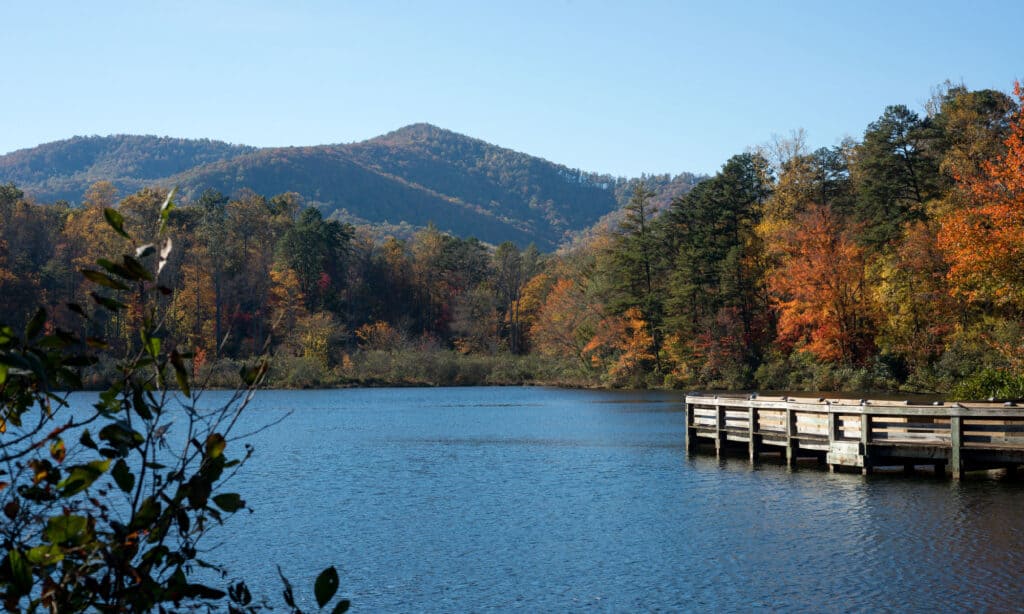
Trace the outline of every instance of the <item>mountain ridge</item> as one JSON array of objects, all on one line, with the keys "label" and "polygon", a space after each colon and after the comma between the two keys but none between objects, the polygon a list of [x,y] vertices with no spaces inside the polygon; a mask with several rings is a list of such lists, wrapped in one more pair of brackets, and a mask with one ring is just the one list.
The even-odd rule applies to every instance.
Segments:
[{"label": "mountain ridge", "polygon": [[[177,186],[185,202],[212,188],[230,196],[245,188],[267,195],[298,192],[308,205],[319,207],[325,217],[348,218],[372,224],[408,224],[417,228],[432,223],[442,230],[496,244],[508,240],[521,245],[533,242],[543,249],[554,249],[622,207],[636,180],[575,169],[423,122],[409,125],[363,141],[322,145],[260,148],[211,140],[135,135],[76,137],[0,155],[0,183],[11,182],[40,202],[77,201],[88,186],[97,181],[112,181],[123,196],[150,185]],[[663,199],[682,194],[702,177],[684,172],[674,177],[662,175],[645,178]]]}]

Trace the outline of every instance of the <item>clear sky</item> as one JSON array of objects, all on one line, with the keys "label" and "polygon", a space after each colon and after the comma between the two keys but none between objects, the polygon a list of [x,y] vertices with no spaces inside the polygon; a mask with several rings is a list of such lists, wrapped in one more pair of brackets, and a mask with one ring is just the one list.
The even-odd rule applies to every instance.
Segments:
[{"label": "clear sky", "polygon": [[892,0],[590,2],[581,0],[348,1],[119,2],[77,1],[11,2],[0,3],[0,66],[5,84],[0,101],[0,154],[78,135],[127,133],[209,138],[260,146],[309,145],[363,140],[415,122],[426,122],[584,170],[631,176],[646,172],[714,172],[731,155],[803,127],[812,146],[833,145],[845,136],[858,138],[887,105],[903,103],[919,111],[935,86],[948,79],[976,88],[1012,89],[1013,80],[1024,77],[1024,1],[907,2]]}]

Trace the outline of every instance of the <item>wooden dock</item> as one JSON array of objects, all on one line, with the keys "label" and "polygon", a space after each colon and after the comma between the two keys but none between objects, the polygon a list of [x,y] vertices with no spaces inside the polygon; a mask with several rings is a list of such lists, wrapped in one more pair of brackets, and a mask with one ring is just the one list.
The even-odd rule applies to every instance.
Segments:
[{"label": "wooden dock", "polygon": [[1024,407],[1010,403],[920,404],[892,401],[781,397],[744,397],[691,394],[686,396],[686,451],[695,452],[701,442],[713,443],[716,454],[723,455],[730,449],[740,451],[745,447],[752,463],[764,454],[775,453],[793,468],[799,458],[816,458],[834,471],[846,467],[858,469],[865,475],[880,467],[900,467],[912,469],[919,465],[933,466],[937,474],[951,473],[954,479],[960,479],[966,471],[1001,468],[1013,469],[1024,464]]}]

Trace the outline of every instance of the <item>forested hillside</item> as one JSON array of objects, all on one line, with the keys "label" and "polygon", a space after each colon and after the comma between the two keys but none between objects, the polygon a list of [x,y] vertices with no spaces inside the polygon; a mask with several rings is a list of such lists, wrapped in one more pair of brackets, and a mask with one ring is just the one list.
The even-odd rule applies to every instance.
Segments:
[{"label": "forested hillside", "polygon": [[[163,306],[167,329],[194,349],[196,373],[217,373],[270,348],[279,385],[552,382],[584,385],[950,392],[958,396],[1024,398],[1024,95],[946,85],[919,112],[901,104],[884,108],[859,139],[811,151],[798,134],[729,158],[715,175],[689,189],[692,177],[655,176],[627,182],[582,174],[426,126],[415,126],[354,147],[257,151],[204,167],[234,182],[241,171],[256,189],[225,194],[210,189],[195,195],[169,218],[175,248],[160,281],[174,289]],[[98,258],[133,248],[104,230],[105,209],[117,210],[135,236],[150,237],[166,188],[117,195],[116,186],[101,181],[88,190],[81,207],[34,203],[13,183],[0,188],[0,310],[18,330],[39,303],[56,312],[58,326],[83,326],[61,307],[70,300],[82,306],[112,298],[87,294],[78,269],[94,269]],[[294,179],[299,190],[335,190],[337,185],[319,182],[316,164],[347,168],[348,183],[360,181],[411,217],[434,205],[462,211],[467,232],[506,222],[523,241],[539,232],[525,216],[512,223],[489,208],[468,203],[499,194],[512,212],[533,212],[533,194],[573,196],[628,196],[627,207],[556,253],[506,241],[494,246],[429,225],[396,237],[333,220],[274,182]],[[123,333],[134,316],[129,296],[117,317],[92,316],[87,326],[129,349],[140,342]],[[538,207],[568,229],[600,211]],[[565,194],[540,184],[562,184]]]},{"label": "forested hillside", "polygon": [[192,168],[251,152],[255,148],[202,139],[198,140],[148,136],[118,135],[106,137],[91,136],[50,143],[0,156],[0,182],[11,182],[42,203],[63,200],[75,203],[81,200],[86,189],[93,183],[99,181],[110,181],[123,193],[130,193]]},{"label": "forested hillside", "polygon": [[[629,180],[579,171],[425,124],[416,124],[368,141],[353,144],[258,149],[210,141],[128,136],[76,138],[0,156],[0,183],[11,182],[40,203],[64,200],[75,205],[94,181],[110,181],[123,195],[147,187],[178,187],[182,201],[190,203],[210,188],[231,197],[247,189],[268,195],[294,191],[328,218],[374,225],[407,225],[413,229],[433,225],[463,238],[474,237],[493,244],[511,241],[524,248],[530,241],[545,249],[552,249],[621,207]],[[696,183],[700,177],[687,174],[653,183],[655,189],[665,186],[665,200]]]}]

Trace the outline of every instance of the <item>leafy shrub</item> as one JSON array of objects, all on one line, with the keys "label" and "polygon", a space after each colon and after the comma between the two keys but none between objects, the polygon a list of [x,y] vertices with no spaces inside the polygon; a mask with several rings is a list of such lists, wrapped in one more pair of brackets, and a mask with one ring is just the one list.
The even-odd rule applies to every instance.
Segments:
[{"label": "leafy shrub", "polygon": [[[91,293],[101,313],[124,320],[137,341],[126,357],[113,358],[106,341],[59,329],[44,310],[39,310],[20,334],[0,324],[0,509],[6,518],[0,526],[0,599],[7,611],[46,609],[50,612],[184,610],[256,612],[265,606],[255,602],[243,579],[219,588],[196,582],[196,571],[207,566],[226,574],[224,567],[199,558],[200,544],[209,531],[248,506],[242,495],[225,489],[226,481],[250,459],[252,447],[232,442],[231,429],[256,388],[266,380],[267,361],[241,371],[243,387],[222,407],[202,407],[192,389],[190,353],[166,335],[161,323],[161,297],[171,292],[157,281],[172,247],[168,238],[161,248],[142,244],[116,261],[100,260],[98,269],[82,270],[98,291]],[[89,411],[71,410],[64,391],[82,387],[81,369],[99,366],[111,379]],[[332,566],[319,574],[313,591],[320,608],[331,602],[338,588],[338,574]],[[104,216],[115,231],[129,239],[119,212],[107,208]],[[296,612],[293,589],[283,575],[285,603]],[[186,434],[179,449],[169,443],[172,428]],[[69,311],[86,320],[92,318],[81,305],[68,305]],[[169,195],[160,212],[164,224],[173,205]],[[333,611],[346,611],[348,600],[337,600]]]},{"label": "leafy shrub", "polygon": [[1017,374],[1001,369],[986,368],[979,371],[966,378],[952,388],[950,395],[955,400],[983,400],[987,399],[1002,400],[1019,400],[1024,399],[1024,374]]}]

